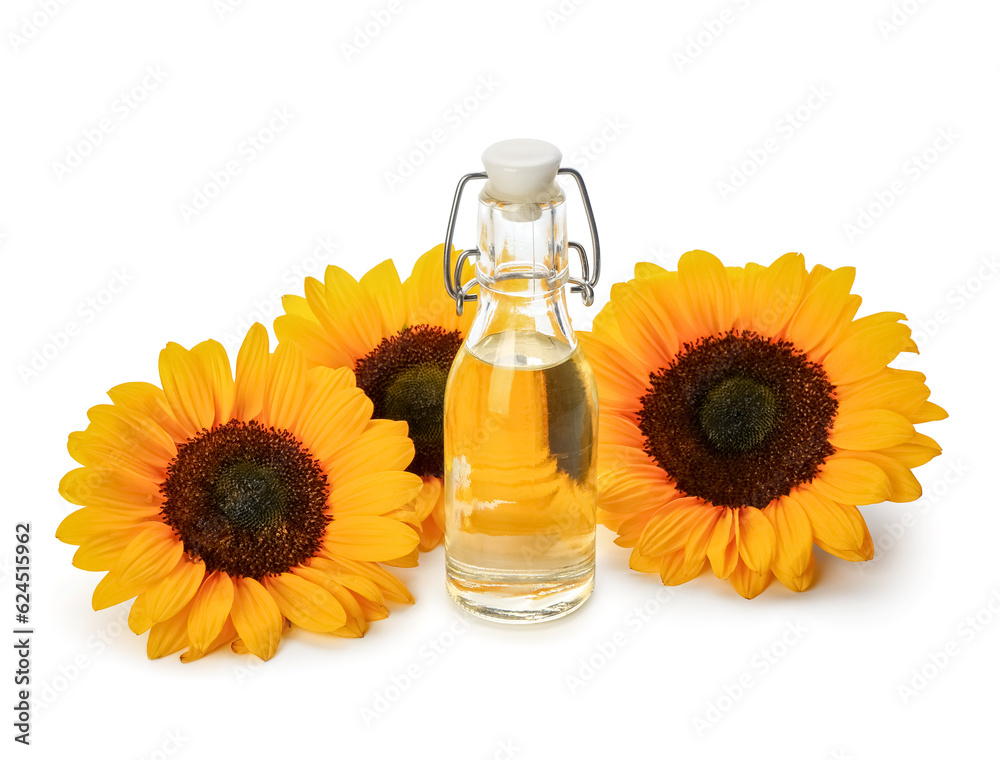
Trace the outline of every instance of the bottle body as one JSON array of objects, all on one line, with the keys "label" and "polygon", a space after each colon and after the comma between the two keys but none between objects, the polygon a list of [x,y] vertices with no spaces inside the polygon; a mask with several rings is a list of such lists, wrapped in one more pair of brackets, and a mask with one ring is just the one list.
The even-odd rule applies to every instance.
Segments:
[{"label": "bottle body", "polygon": [[476,317],[450,372],[445,401],[445,543],[448,592],[458,604],[477,615],[504,622],[535,622],[565,615],[587,600],[593,588],[596,517],[597,392],[593,374],[573,335],[566,305],[566,255],[561,197],[540,211],[498,206],[488,196],[480,199],[481,247],[483,258],[477,266],[479,292]]}]

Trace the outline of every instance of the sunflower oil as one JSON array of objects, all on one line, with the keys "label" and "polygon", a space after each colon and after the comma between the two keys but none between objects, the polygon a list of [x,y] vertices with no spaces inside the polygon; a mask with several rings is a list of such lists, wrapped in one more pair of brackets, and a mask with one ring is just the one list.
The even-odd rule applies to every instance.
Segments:
[{"label": "sunflower oil", "polygon": [[[560,167],[561,152],[549,142],[516,138],[491,145],[482,156],[486,173],[464,175],[457,188],[445,242],[445,286],[460,315],[466,302],[476,301],[476,312],[449,373],[444,404],[444,477],[446,586],[455,603],[474,614],[500,622],[528,623],[561,617],[580,606],[593,590],[596,522],[596,448],[598,405],[595,379],[573,333],[566,293],[579,292],[590,306],[600,270],[599,244],[588,196],[578,171]],[[452,255],[451,242],[463,187],[473,179],[486,179],[478,199],[478,247]],[[572,176],[580,189],[594,246],[590,260],[583,246],[567,239],[566,200],[558,175]],[[579,276],[570,273],[570,250],[579,254]],[[474,279],[462,268],[474,260]]]},{"label": "sunflower oil", "polygon": [[585,602],[593,587],[596,513],[595,503],[597,398],[593,375],[579,348],[555,337],[536,332],[510,330],[486,336],[473,347],[461,347],[450,374],[445,403],[462,411],[445,417],[446,559],[449,594],[471,612],[502,621],[523,622],[559,617]]}]

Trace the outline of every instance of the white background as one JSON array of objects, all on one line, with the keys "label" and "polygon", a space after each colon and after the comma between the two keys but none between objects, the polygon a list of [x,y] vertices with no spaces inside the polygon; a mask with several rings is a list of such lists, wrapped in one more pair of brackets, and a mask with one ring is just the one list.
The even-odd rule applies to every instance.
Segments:
[{"label": "white background", "polygon": [[[3,629],[13,629],[13,527],[30,519],[33,533],[33,747],[39,757],[263,757],[265,753],[468,758],[652,757],[853,758],[995,755],[1000,582],[997,566],[996,397],[998,89],[1000,5],[983,0],[810,3],[785,0],[695,2],[364,2],[68,2],[8,0],[0,13],[0,246],[5,298],[4,448]],[[281,293],[302,291],[302,273],[333,262],[357,275],[390,256],[405,277],[417,255],[441,241],[454,185],[493,140],[529,135],[555,142],[589,182],[606,262],[598,301],[642,259],[672,267],[685,249],[706,248],[733,266],[802,250],[809,264],[855,265],[863,311],[906,312],[923,352],[897,365],[921,370],[951,419],[921,428],[944,445],[944,455],[919,470],[924,500],[863,508],[878,548],[873,562],[857,566],[819,553],[817,583],[798,595],[777,584],[751,602],[708,574],[669,594],[655,577],[629,572],[626,555],[601,528],[597,590],[588,605],[567,619],[535,628],[496,627],[462,617],[445,597],[441,549],[403,574],[418,598],[356,642],[293,632],[269,664],[221,651],[193,665],[145,659],[145,638],[121,631],[128,605],[95,614],[89,600],[99,576],[72,568],[72,549],[52,537],[70,506],[57,495],[57,481],[72,465],[64,443],[110,386],[130,380],[156,381],[157,352],[169,339],[188,345],[213,336],[235,349],[249,320],[271,321]],[[14,664],[7,644],[3,676],[4,738],[11,745]],[[276,110],[289,121],[259,152],[246,141],[267,127]],[[474,243],[471,203],[459,224],[458,246]],[[230,160],[240,169],[217,194],[209,186]],[[199,190],[216,196],[198,214],[185,214]],[[573,304],[577,327],[587,327],[597,310]],[[575,215],[573,237],[587,241],[582,217]]]}]

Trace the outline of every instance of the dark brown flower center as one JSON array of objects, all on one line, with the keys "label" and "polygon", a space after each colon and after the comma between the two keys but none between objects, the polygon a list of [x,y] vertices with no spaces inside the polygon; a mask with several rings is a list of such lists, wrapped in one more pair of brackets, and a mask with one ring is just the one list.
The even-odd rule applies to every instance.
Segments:
[{"label": "dark brown flower center", "polygon": [[373,417],[406,421],[415,447],[415,456],[408,470],[421,476],[441,476],[443,472],[443,415],[445,388],[451,365],[462,342],[461,333],[430,325],[417,325],[403,329],[396,335],[385,339],[371,352],[356,363],[355,370],[358,386],[364,390],[375,406]]},{"label": "dark brown flower center", "polygon": [[160,489],[165,499],[161,512],[166,523],[176,531],[188,555],[204,560],[207,571],[222,570],[233,576],[259,579],[267,575],[283,573],[316,554],[330,518],[326,511],[329,488],[327,477],[314,458],[291,433],[251,422],[233,420],[181,444]]},{"label": "dark brown flower center", "polygon": [[773,341],[750,332],[732,332],[686,344],[670,365],[650,375],[650,389],[642,399],[638,417],[647,453],[672,477],[681,491],[720,506],[763,508],[798,485],[812,480],[827,457],[835,452],[827,437],[837,411],[835,392],[823,369],[787,341]]}]

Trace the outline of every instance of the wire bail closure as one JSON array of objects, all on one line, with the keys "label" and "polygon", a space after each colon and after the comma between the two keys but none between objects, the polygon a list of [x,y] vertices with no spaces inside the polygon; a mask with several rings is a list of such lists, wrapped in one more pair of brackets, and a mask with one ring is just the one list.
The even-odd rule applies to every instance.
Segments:
[{"label": "wire bail closure", "polygon": [[[463,286],[461,282],[461,274],[465,263],[471,259],[477,260],[482,255],[478,248],[461,250],[453,267],[451,253],[456,221],[463,191],[471,180],[484,180],[488,178],[487,172],[477,172],[464,175],[458,182],[451,209],[444,246],[444,276],[447,292],[456,302],[456,310],[459,315],[463,314],[465,301],[475,302],[478,296],[470,292],[477,282],[475,277]],[[599,280],[601,264],[599,238],[590,200],[583,178],[577,170],[570,168],[559,168],[556,174],[572,176],[576,183],[583,203],[593,245],[593,266],[589,262],[586,250],[580,243],[567,241],[567,246],[578,253],[581,265],[581,277],[568,277],[572,293],[582,293],[585,307],[592,305],[594,300],[594,288]]]}]

